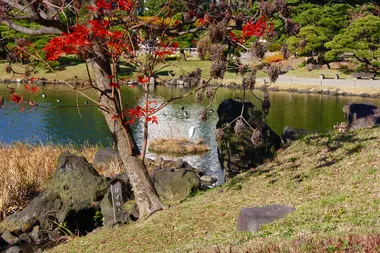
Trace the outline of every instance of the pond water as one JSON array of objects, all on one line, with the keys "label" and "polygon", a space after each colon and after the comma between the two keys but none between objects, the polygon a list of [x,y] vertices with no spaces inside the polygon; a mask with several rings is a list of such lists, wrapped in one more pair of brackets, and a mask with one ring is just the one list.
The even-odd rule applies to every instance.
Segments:
[{"label": "pond water", "polygon": [[[0,143],[11,143],[15,141],[20,141],[34,143],[71,143],[79,145],[85,142],[92,144],[101,143],[106,146],[112,146],[112,140],[104,119],[96,107],[85,105],[86,98],[78,96],[79,113],[76,104],[76,94],[72,91],[64,90],[58,86],[42,87],[37,95],[33,95],[31,99],[35,100],[40,106],[34,110],[26,106],[24,111],[20,112],[18,106],[8,101],[8,91],[3,83],[0,87],[0,93],[6,100],[5,105],[0,111]],[[199,121],[199,111],[208,104],[207,100],[200,104],[195,103],[194,96],[172,102],[157,114],[159,121],[159,125],[151,125],[149,139],[164,137],[187,137],[190,126],[195,126],[195,134],[193,139],[203,138],[210,147],[211,151],[201,156],[186,156],[181,158],[187,161],[193,166],[217,177],[219,183],[223,182],[223,174],[220,168],[217,156],[215,136],[215,126],[218,119],[216,111],[219,104],[225,99],[242,97],[243,93],[241,90],[236,90],[220,88],[209,109],[213,111],[205,122]],[[311,94],[302,94],[283,92],[270,92],[271,109],[267,119],[268,124],[280,136],[284,126],[293,126],[297,128],[303,128],[311,131],[328,132],[336,122],[344,121],[342,108],[345,103],[352,102],[370,102],[380,106],[380,100],[356,97],[339,97]],[[188,92],[184,89],[171,87],[158,86],[152,88],[151,99],[156,99],[159,104],[172,96],[176,96]],[[132,88],[122,87],[124,103],[127,107],[132,107],[139,103],[143,104],[140,98],[144,92],[138,87]],[[141,122],[136,122],[134,129],[137,140],[141,146],[142,137]],[[23,94],[26,98],[30,96],[24,89],[22,84],[13,84],[17,93]],[[258,105],[257,101],[252,95],[248,95],[248,100]],[[155,159],[156,155],[148,151],[147,157]],[[92,91],[85,92],[96,99],[96,94]],[[255,91],[256,96],[263,97],[262,91]],[[42,97],[43,92],[47,97]]]}]

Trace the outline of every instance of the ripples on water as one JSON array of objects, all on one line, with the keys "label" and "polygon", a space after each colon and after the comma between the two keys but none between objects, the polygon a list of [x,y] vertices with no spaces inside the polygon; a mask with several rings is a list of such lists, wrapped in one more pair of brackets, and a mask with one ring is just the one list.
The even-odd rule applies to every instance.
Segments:
[{"label": "ripples on water", "polygon": [[[5,143],[11,143],[15,141],[25,141],[35,143],[65,143],[69,142],[80,145],[85,142],[92,144],[101,143],[106,146],[112,145],[110,133],[102,116],[96,107],[80,107],[80,118],[76,104],[76,97],[74,92],[61,90],[56,87],[52,89],[42,89],[39,94],[31,98],[41,105],[36,109],[27,109],[23,112],[19,112],[19,107],[6,100],[6,106],[0,109],[0,142]],[[199,120],[199,111],[209,104],[205,101],[201,104],[196,104],[193,96],[173,102],[158,113],[159,124],[150,126],[149,139],[164,137],[187,137],[190,126],[195,126],[195,133],[193,140],[201,138],[209,145],[211,151],[201,156],[186,156],[181,158],[193,166],[201,169],[208,174],[216,176],[222,182],[223,176],[217,156],[215,136],[215,127],[217,120],[217,107],[224,99],[242,97],[242,90],[219,89],[214,102],[211,105],[207,121],[203,122]],[[267,120],[272,129],[280,135],[283,128],[288,125],[313,131],[328,132],[336,122],[344,121],[342,106],[349,102],[372,102],[380,107],[380,100],[356,97],[338,97],[310,94],[301,94],[282,92],[270,93],[271,104],[272,106]],[[171,97],[181,95],[186,91],[179,88],[157,87],[152,90],[151,99],[155,99],[160,103]],[[139,102],[142,106],[145,102],[135,98],[143,96],[143,91],[138,88],[123,88],[123,102],[128,107],[133,107]],[[141,147],[142,133],[141,122],[137,122],[134,128],[137,141]],[[0,85],[0,94],[7,98],[8,94],[5,85]],[[16,91],[25,96],[29,95],[19,86]],[[86,98],[79,97],[78,105],[85,105]],[[255,105],[259,105],[252,95],[248,95],[248,100],[252,101]],[[156,154],[148,152],[146,157],[155,158]],[[96,94],[91,91],[87,93],[96,99]],[[259,97],[263,97],[260,91],[254,92]],[[40,97],[42,93],[46,94],[45,98]],[[57,102],[58,98],[62,102]],[[174,158],[168,156],[164,158]]]}]

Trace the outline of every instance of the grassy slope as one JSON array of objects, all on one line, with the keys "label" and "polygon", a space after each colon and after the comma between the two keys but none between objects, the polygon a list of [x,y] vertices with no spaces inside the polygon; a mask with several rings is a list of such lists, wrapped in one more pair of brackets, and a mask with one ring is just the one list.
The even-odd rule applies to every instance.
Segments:
[{"label": "grassy slope", "polygon": [[[233,179],[226,185],[198,194],[182,203],[155,214],[147,220],[110,230],[104,229],[85,237],[72,239],[69,243],[54,248],[52,252],[143,252],[184,251],[219,252],[230,248],[234,251],[240,252],[245,250],[258,251],[258,245],[267,245],[274,243],[283,247],[280,252],[290,251],[290,242],[302,238],[312,238],[313,243],[296,244],[300,251],[310,251],[318,238],[346,237],[350,234],[364,235],[377,235],[374,248],[379,246],[380,216],[379,208],[380,204],[380,127],[351,133],[311,136],[305,138],[280,151],[275,159],[251,171]],[[295,206],[297,210],[282,220],[263,226],[259,233],[236,233],[236,222],[240,208],[250,206],[261,206],[275,203]],[[359,241],[369,240],[360,238]],[[327,248],[322,248],[321,253]]]}]

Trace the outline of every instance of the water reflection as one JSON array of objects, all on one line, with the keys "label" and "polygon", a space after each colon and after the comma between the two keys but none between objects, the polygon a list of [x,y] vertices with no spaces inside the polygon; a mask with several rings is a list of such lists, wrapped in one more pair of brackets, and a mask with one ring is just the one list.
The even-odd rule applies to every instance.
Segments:
[{"label": "water reflection", "polygon": [[[7,105],[0,110],[0,141],[4,143],[10,143],[14,141],[25,141],[41,143],[51,142],[56,143],[72,142],[79,145],[86,141],[92,144],[97,143],[102,143],[107,146],[112,145],[111,137],[105,122],[99,111],[93,106],[82,107],[88,99],[79,97],[78,102],[80,114],[78,111],[75,93],[71,91],[63,91],[57,85],[52,88],[43,89],[40,94],[31,98],[41,105],[35,110],[26,108],[24,112],[19,112],[19,107],[6,100]],[[215,134],[215,127],[217,120],[217,107],[224,99],[242,97],[242,91],[222,88],[218,92],[209,109],[214,112],[209,113],[207,121],[203,122],[199,121],[199,111],[210,102],[204,100],[202,104],[195,103],[194,97],[190,96],[183,99],[174,101],[158,113],[159,125],[151,125],[149,139],[164,137],[188,137],[188,131],[191,126],[195,127],[194,139],[203,138],[210,147],[211,151],[201,156],[186,156],[182,158],[194,166],[221,179],[223,177],[217,157]],[[281,134],[282,129],[288,125],[313,131],[328,132],[336,122],[344,121],[342,106],[349,102],[372,102],[380,107],[380,100],[356,97],[336,97],[323,95],[276,92],[270,94],[271,103],[272,107],[266,121],[276,133]],[[151,99],[155,99],[160,103],[172,97],[180,96],[188,91],[183,89],[159,86],[152,89]],[[135,88],[123,88],[123,103],[128,107],[133,107],[137,104],[143,105],[143,91],[137,87]],[[137,122],[133,128],[139,145],[142,145],[142,122]],[[4,85],[0,85],[0,93],[5,99],[9,96]],[[259,103],[250,93],[247,98],[259,107]],[[16,87],[18,93],[29,96],[22,87]],[[85,92],[96,99],[96,94],[92,91]],[[262,92],[255,90],[255,95],[259,97],[263,96]],[[147,156],[153,158],[157,155],[148,151]],[[41,93],[46,93],[46,97],[42,98]],[[58,98],[62,102],[57,102]]]}]

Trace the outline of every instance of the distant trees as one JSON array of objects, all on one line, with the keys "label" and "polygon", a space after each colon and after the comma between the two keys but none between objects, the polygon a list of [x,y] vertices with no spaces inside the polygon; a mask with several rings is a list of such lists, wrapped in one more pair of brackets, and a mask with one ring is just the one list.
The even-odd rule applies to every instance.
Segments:
[{"label": "distant trees", "polygon": [[332,50],[326,53],[326,58],[332,60],[344,57],[347,53],[366,66],[367,69],[376,71],[380,69],[380,17],[370,15],[356,20],[341,34],[336,35],[331,42],[326,43],[326,47]]},{"label": "distant trees", "polygon": [[289,37],[287,41],[291,51],[300,55],[313,56],[318,56],[318,63],[322,65],[325,61],[324,54],[329,50],[325,46],[325,44],[333,39],[335,35],[339,33],[344,28],[348,26],[349,22],[348,11],[351,6],[343,4],[315,6],[302,12],[294,18],[295,22],[302,26],[298,35]]},{"label": "distant trees", "polygon": [[[378,70],[377,55],[377,41],[373,39],[378,36],[376,23],[376,19],[380,14],[380,7],[378,1],[307,1],[294,1],[288,1],[288,7],[290,11],[290,17],[294,22],[300,26],[299,32],[288,37],[286,41],[290,51],[301,56],[313,57],[313,60],[320,65],[327,64],[329,67],[329,62],[347,59],[352,59],[364,65],[367,69]],[[350,55],[354,58],[343,58]],[[365,30],[367,25],[369,30]]]}]

